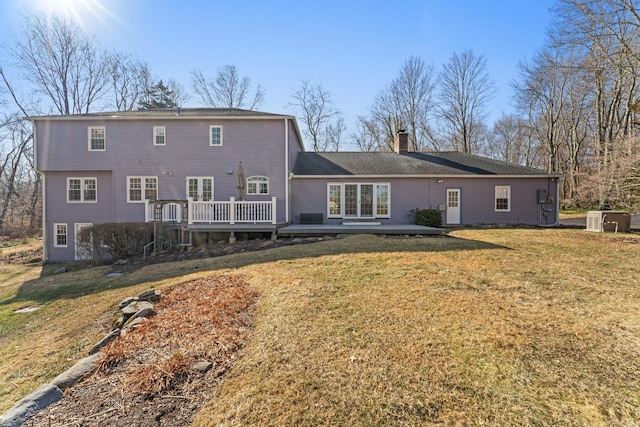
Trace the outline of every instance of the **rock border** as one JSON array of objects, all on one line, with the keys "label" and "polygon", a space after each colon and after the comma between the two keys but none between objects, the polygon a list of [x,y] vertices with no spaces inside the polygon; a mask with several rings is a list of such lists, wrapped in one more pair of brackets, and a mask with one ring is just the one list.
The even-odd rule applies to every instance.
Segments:
[{"label": "rock border", "polygon": [[0,427],[19,427],[32,416],[43,409],[61,399],[64,395],[63,390],[72,387],[83,377],[94,370],[100,357],[99,351],[106,345],[140,324],[144,318],[151,316],[154,312],[153,303],[161,301],[161,295],[158,291],[151,289],[143,292],[136,297],[128,297],[121,301],[114,317],[113,329],[89,350],[88,355],[48,383],[42,385],[33,392],[22,399],[12,408],[0,417]]}]

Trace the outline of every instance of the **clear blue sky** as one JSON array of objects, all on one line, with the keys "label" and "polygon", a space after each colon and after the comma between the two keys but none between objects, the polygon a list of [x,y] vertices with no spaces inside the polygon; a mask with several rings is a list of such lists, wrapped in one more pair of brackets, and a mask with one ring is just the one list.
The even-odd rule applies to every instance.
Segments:
[{"label": "clear blue sky", "polygon": [[[107,48],[132,54],[149,63],[153,72],[160,78],[178,80],[190,90],[190,71],[199,68],[206,75],[214,76],[217,68],[227,64],[236,65],[241,73],[266,88],[266,99],[260,110],[277,113],[287,113],[292,90],[303,79],[311,79],[329,91],[335,104],[343,112],[350,131],[357,116],[366,114],[376,94],[395,78],[405,60],[413,55],[434,66],[437,73],[453,54],[468,49],[486,58],[488,70],[499,88],[488,118],[492,122],[504,112],[511,112],[511,83],[517,76],[517,62],[530,58],[543,44],[545,31],[551,20],[550,10],[555,0],[423,0],[369,1],[325,0],[321,1],[251,0],[0,0],[0,41],[8,42],[22,22],[21,16],[28,10],[48,12],[56,8],[75,16],[81,26]],[[198,98],[192,97],[189,106],[199,106]]]}]

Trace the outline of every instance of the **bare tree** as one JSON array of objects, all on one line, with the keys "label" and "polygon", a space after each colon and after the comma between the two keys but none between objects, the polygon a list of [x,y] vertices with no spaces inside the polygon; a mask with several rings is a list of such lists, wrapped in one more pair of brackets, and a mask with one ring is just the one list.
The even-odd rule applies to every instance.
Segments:
[{"label": "bare tree", "polygon": [[492,158],[529,167],[538,167],[542,165],[539,149],[531,128],[525,119],[512,114],[507,115],[503,114],[494,124],[486,145],[483,150],[483,153]]},{"label": "bare tree", "polygon": [[147,76],[150,74],[148,65],[123,54],[115,53],[109,56],[109,67],[108,69],[111,82],[111,91],[112,101],[115,107],[116,111],[129,111],[136,108],[145,90],[145,83],[148,81]]},{"label": "bare tree", "polygon": [[384,143],[379,149],[393,151],[393,142],[398,131],[402,129],[407,131],[409,135],[409,147],[411,151],[423,151],[427,148],[438,148],[430,128],[430,120],[433,113],[433,99],[435,84],[433,66],[426,64],[422,59],[415,57],[410,57],[402,66],[399,74],[386,89],[378,94],[371,109],[371,119],[378,122],[378,128],[384,129]]},{"label": "bare tree", "polygon": [[245,108],[251,110],[259,107],[264,102],[265,91],[259,84],[253,92],[251,89],[251,80],[247,77],[241,77],[237,68],[235,65],[226,65],[217,70],[217,74],[215,80],[204,75],[200,70],[192,70],[192,86],[194,91],[205,105],[215,107],[238,108]]},{"label": "bare tree", "polygon": [[346,129],[346,125],[344,123],[344,118],[340,116],[341,117],[337,117],[335,121],[327,123],[325,127],[325,133],[327,140],[327,145],[329,149],[336,152],[340,150],[342,143],[342,137],[343,133]]},{"label": "bare tree", "polygon": [[382,130],[379,128],[378,123],[375,119],[371,119],[364,116],[358,116],[356,124],[356,131],[352,133],[351,138],[360,151],[369,152],[378,151],[382,151],[382,147],[386,144],[383,141]]},{"label": "bare tree", "polygon": [[14,55],[25,79],[32,84],[36,92],[45,96],[52,104],[53,109],[58,113],[64,115],[89,112],[94,105],[107,91],[109,83],[109,64],[106,53],[99,48],[95,42],[82,33],[78,26],[69,21],[59,17],[46,17],[42,15],[30,15],[26,19],[24,30],[16,45]]},{"label": "bare tree", "polygon": [[[338,124],[343,122],[341,119],[341,113],[334,107],[329,92],[319,84],[314,84],[309,80],[302,80],[299,87],[293,90],[292,98],[293,100],[288,104],[295,109],[298,117],[304,126],[303,131],[305,135],[311,139],[313,151],[326,151],[329,145],[329,140],[327,137],[326,130],[328,126],[337,126],[331,122],[336,119]],[[337,151],[338,147],[333,147]]]},{"label": "bare tree", "polygon": [[466,50],[459,55],[455,52],[439,75],[439,82],[440,88],[438,114],[439,118],[445,123],[448,137],[455,148],[466,153],[472,152],[474,146],[478,146],[480,140],[489,101],[493,98],[495,91],[495,86],[486,69],[486,59],[482,56],[476,56],[471,50]]}]

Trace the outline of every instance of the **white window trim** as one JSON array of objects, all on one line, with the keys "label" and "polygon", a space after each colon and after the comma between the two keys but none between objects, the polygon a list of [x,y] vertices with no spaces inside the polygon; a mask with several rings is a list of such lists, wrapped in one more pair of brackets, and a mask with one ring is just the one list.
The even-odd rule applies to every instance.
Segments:
[{"label": "white window trim", "polygon": [[[391,184],[387,182],[333,182],[331,183],[327,183],[327,189],[326,206],[327,218],[338,218],[361,219],[369,219],[376,218],[387,219],[391,218],[391,202],[392,198],[391,193]],[[373,203],[372,207],[373,211],[373,216],[352,216],[346,217],[344,213],[345,209],[345,185],[358,185],[358,194],[360,194],[360,186],[365,185],[373,185]],[[377,190],[378,186],[386,186],[388,190],[388,198],[387,202],[388,208],[388,213],[384,215],[377,215]],[[340,214],[330,214],[330,186],[340,186]]]},{"label": "white window trim", "polygon": [[[209,128],[209,145],[218,147],[223,145],[223,126],[221,125],[210,125]],[[212,129],[213,129],[217,127],[220,131],[220,143],[218,144],[213,144],[212,137]]]},{"label": "white window trim", "polygon": [[[153,126],[153,145],[156,146],[166,146],[167,144],[166,131],[166,127],[164,126]],[[158,144],[157,141],[157,133],[158,129],[163,131],[164,143],[162,144]]]},{"label": "white window trim", "polygon": [[[69,235],[68,224],[66,223],[55,223],[53,224],[54,236],[53,247],[58,248],[64,248],[68,247]],[[64,245],[59,245],[58,242],[58,236],[62,234],[58,234],[58,226],[65,226],[66,234],[65,232],[66,240],[65,238],[66,244]]]},{"label": "white window trim", "polygon": [[[511,186],[509,185],[496,185],[495,188],[494,199],[493,204],[494,202],[494,208],[496,212],[510,212],[511,210],[511,206],[512,202],[511,197]],[[503,189],[506,188],[507,190],[507,194],[508,208],[506,209],[498,209],[497,206],[498,193],[499,189]]]},{"label": "white window trim", "polygon": [[[66,184],[66,193],[67,203],[71,203],[75,204],[80,203],[97,203],[98,199],[98,187],[97,183],[98,183],[97,177],[67,177]],[[81,200],[70,200],[69,197],[70,184],[70,180],[80,180],[80,190]],[[95,190],[96,196],[95,200],[85,200],[85,180],[95,180]]]},{"label": "white window trim", "polygon": [[[200,188],[204,179],[211,179],[211,197],[210,201],[214,200],[215,181],[213,176],[187,176],[185,181],[186,193],[185,193],[187,198],[189,198],[189,181],[192,180],[198,180],[199,191],[203,189],[201,188]],[[194,199],[194,201],[199,201],[196,199]],[[199,194],[200,197],[203,194]]]},{"label": "white window trim", "polygon": [[[156,194],[160,193],[159,192],[159,182],[157,176],[127,176],[126,179],[127,203],[146,203],[144,198],[146,190],[145,184],[146,180],[152,178],[156,180]],[[141,200],[130,200],[130,194],[131,186],[130,188],[131,179],[135,179],[138,178],[141,180]]]},{"label": "white window trim", "polygon": [[[88,151],[106,151],[107,140],[106,137],[106,127],[104,126],[89,126],[88,129]],[[93,149],[91,145],[92,139],[92,130],[97,130],[99,129],[103,131],[104,139],[104,148],[100,149]]]},{"label": "white window trim", "polygon": [[[270,181],[268,177],[264,176],[251,176],[247,178],[246,183],[247,195],[265,196],[270,194]],[[259,189],[260,184],[262,184],[266,183],[267,188],[267,192],[266,193],[254,192],[249,192],[249,184],[251,180],[255,180],[256,185],[256,189]]]}]

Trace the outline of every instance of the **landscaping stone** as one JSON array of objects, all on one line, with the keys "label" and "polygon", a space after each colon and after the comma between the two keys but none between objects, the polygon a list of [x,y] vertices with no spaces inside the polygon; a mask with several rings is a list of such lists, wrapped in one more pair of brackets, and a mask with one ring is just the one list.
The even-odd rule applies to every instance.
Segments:
[{"label": "landscaping stone", "polygon": [[144,317],[138,317],[136,318],[135,318],[126,324],[125,329],[126,330],[131,330],[136,328],[146,321]]},{"label": "landscaping stone", "polygon": [[63,267],[60,267],[55,270],[54,269],[54,274],[59,274],[64,273],[68,271],[68,268],[65,266],[61,266]]},{"label": "landscaping stone", "polygon": [[148,290],[143,292],[139,295],[137,299],[140,301],[156,302],[160,302],[161,297],[160,293],[152,289],[153,290]]},{"label": "landscaping stone", "polygon": [[131,303],[135,301],[135,298],[131,297],[127,297],[120,302],[119,307],[120,310],[127,306]]},{"label": "landscaping stone", "polygon": [[96,353],[101,349],[107,345],[109,343],[117,338],[120,334],[120,329],[116,328],[108,334],[101,340],[92,347],[88,354],[88,355],[92,355]]},{"label": "landscaping stone", "polygon": [[205,373],[209,371],[213,366],[213,363],[208,361],[201,361],[192,365],[192,370],[199,371],[197,372]]},{"label": "landscaping stone", "polygon": [[66,371],[56,377],[51,383],[61,389],[64,389],[72,386],[83,376],[90,372],[95,366],[100,356],[99,352],[82,359]]},{"label": "landscaping stone", "polygon": [[26,420],[37,412],[55,402],[64,396],[60,388],[52,384],[44,384],[37,389],[32,393],[22,399],[11,409],[0,418],[0,427],[20,427]]},{"label": "landscaping stone", "polygon": [[129,304],[125,307],[121,309],[122,312],[125,318],[127,319],[140,311],[144,309],[153,309],[153,305],[149,302],[145,301],[135,301],[135,300]]}]

